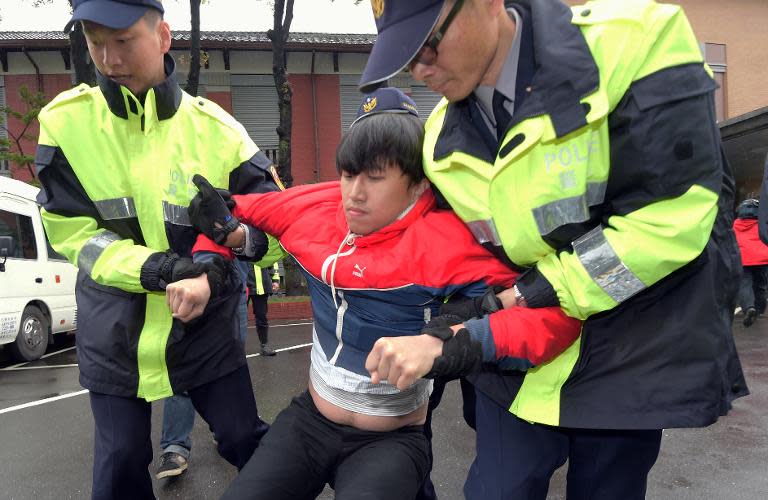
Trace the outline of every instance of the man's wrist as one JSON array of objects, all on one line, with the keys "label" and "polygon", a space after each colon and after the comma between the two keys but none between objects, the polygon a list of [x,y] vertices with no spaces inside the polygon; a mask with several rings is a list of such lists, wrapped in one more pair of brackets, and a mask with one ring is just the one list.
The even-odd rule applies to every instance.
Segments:
[{"label": "man's wrist", "polygon": [[227,237],[226,245],[232,248],[233,253],[237,255],[244,255],[246,246],[248,239],[248,228],[244,223],[240,223],[238,228],[234,230],[228,238]]}]

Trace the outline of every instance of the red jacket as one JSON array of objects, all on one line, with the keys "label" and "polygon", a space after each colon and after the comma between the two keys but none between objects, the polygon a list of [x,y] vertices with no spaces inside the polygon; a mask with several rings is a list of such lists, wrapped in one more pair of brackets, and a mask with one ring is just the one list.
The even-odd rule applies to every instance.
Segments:
[{"label": "red jacket", "polygon": [[741,254],[742,266],[751,266],[764,265],[768,264],[768,247],[759,239],[758,232],[758,219],[736,219],[733,226]]},{"label": "red jacket", "polygon": [[[355,259],[339,259],[333,276],[329,275],[328,257],[339,252],[340,245],[349,234],[341,205],[339,182],[331,182],[296,187],[280,192],[234,196],[237,203],[234,214],[244,222],[256,226],[279,239],[283,247],[297,259],[312,284],[327,284],[339,289],[358,290],[365,294],[383,290],[396,303],[403,300],[399,295],[411,286],[437,295],[473,282],[510,285],[517,274],[504,266],[476,242],[466,226],[450,211],[436,210],[433,193],[428,189],[408,216],[374,233],[354,239]],[[497,359],[508,357],[521,358],[537,365],[552,359],[570,345],[580,333],[580,322],[567,316],[558,308],[531,309],[517,307],[501,311],[491,316],[490,326]],[[367,268],[364,275],[355,272],[354,265],[364,263]],[[325,315],[318,300],[316,314],[321,320]],[[213,250],[200,245],[200,239],[196,250]],[[344,244],[343,251],[352,247]]]}]

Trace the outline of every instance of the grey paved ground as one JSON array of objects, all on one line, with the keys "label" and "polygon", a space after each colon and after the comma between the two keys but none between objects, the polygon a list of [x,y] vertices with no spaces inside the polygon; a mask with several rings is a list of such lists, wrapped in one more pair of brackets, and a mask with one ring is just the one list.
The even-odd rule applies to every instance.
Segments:
[{"label": "grey paved ground", "polygon": [[[89,498],[90,491],[93,430],[87,395],[82,394],[27,407],[21,405],[81,391],[77,381],[77,367],[64,365],[76,363],[71,338],[58,339],[52,351],[65,350],[27,366],[15,366],[0,349],[0,499],[52,499]],[[738,315],[734,332],[752,392],[750,397],[739,400],[730,415],[707,429],[665,431],[660,458],[649,479],[648,500],[748,500],[768,498],[768,319],[761,318],[753,328],[742,329]],[[461,419],[458,387],[451,383],[435,418],[435,452],[437,463],[433,476],[440,498],[448,500],[461,498],[461,486],[473,453],[473,435]],[[199,418],[193,433],[194,446],[189,470],[181,479],[160,481],[154,485],[160,499],[201,499],[218,498],[235,474],[234,469],[218,457],[206,426]],[[253,357],[248,361],[262,418],[269,421],[306,385],[309,348],[299,347],[270,358]],[[305,324],[273,328],[272,338],[276,347],[288,348],[310,342],[311,328]],[[561,469],[553,478],[549,500],[564,499],[564,473]],[[153,438],[158,442],[162,411],[156,403],[153,418]],[[253,342],[247,346],[254,353],[258,344],[252,331]],[[327,490],[321,498],[332,499],[332,492]]]}]

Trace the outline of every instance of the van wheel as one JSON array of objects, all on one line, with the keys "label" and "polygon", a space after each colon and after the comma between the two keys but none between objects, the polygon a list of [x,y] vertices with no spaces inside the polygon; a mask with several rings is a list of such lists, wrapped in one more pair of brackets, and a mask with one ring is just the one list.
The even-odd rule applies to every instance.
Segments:
[{"label": "van wheel", "polygon": [[40,358],[46,351],[48,344],[49,323],[47,319],[40,309],[34,306],[28,306],[24,309],[18,334],[15,342],[8,346],[11,354],[17,361],[32,361]]}]

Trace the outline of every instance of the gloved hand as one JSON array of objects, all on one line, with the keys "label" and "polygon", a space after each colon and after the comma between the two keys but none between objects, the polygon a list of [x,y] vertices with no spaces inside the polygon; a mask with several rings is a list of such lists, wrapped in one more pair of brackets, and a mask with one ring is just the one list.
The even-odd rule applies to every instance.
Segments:
[{"label": "gloved hand", "polygon": [[194,263],[191,258],[181,257],[169,251],[153,253],[145,262],[141,269],[140,278],[141,285],[148,291],[164,291],[167,284],[190,278],[194,278],[206,273],[212,297],[216,296],[222,289],[227,275],[227,268],[225,259],[217,254],[210,262],[202,263]]},{"label": "gloved hand", "polygon": [[460,323],[453,323],[459,318],[441,316],[431,321],[421,332],[444,340],[442,354],[434,360],[432,368],[423,378],[447,377],[452,379],[464,376],[478,369],[482,361],[482,347],[480,343],[473,340],[466,328],[461,328],[454,336],[451,326]]},{"label": "gloved hand", "polygon": [[140,274],[140,281],[143,287],[150,291],[160,291],[165,290],[167,284],[184,279],[197,277],[206,272],[206,265],[193,262],[191,258],[183,258],[168,250],[167,252],[159,252],[151,254],[142,266]]},{"label": "gloved hand", "polygon": [[223,245],[231,232],[238,228],[239,220],[231,214],[230,209],[234,207],[234,203],[228,191],[215,189],[205,177],[195,173],[192,179],[193,183],[198,187],[199,192],[192,200],[188,208],[188,213],[193,226],[218,244]]},{"label": "gloved hand", "polygon": [[440,315],[450,315],[459,317],[463,320],[482,317],[486,315],[497,311],[503,309],[502,303],[495,295],[504,289],[503,287],[489,287],[483,295],[477,297],[454,301],[443,304],[440,308]]}]

